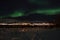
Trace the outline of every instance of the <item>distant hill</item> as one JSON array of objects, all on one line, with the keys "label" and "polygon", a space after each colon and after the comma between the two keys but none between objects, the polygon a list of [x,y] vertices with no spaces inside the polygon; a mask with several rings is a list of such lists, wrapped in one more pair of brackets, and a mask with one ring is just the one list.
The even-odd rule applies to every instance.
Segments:
[{"label": "distant hill", "polygon": [[31,14],[27,16],[20,17],[10,18],[13,19],[20,21],[38,21],[49,22],[53,22],[55,20],[56,16],[54,15],[50,15],[38,14]]},{"label": "distant hill", "polygon": [[31,15],[20,17],[12,17],[14,18],[10,17],[4,18],[0,18],[0,22],[10,22],[8,23],[13,22],[21,22],[25,21],[34,22],[52,22],[56,21],[55,17],[56,19],[56,15],[49,15],[37,14],[29,14]]}]

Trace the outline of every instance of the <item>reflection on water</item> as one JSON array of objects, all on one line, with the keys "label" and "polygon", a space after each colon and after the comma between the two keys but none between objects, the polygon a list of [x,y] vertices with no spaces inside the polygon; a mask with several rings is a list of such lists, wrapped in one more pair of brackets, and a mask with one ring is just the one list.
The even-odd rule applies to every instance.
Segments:
[{"label": "reflection on water", "polygon": [[22,28],[0,28],[0,40],[58,40],[59,39],[60,40],[59,36],[60,38],[60,29],[49,29],[45,30],[33,31],[26,31],[24,32],[19,30],[22,30]]}]

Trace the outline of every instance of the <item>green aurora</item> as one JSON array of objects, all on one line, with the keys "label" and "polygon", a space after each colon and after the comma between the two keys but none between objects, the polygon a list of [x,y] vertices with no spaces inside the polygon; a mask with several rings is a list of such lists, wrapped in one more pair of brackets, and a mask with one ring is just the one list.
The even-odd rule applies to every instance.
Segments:
[{"label": "green aurora", "polygon": [[56,9],[51,9],[39,10],[35,10],[31,12],[33,13],[41,14],[50,15],[55,15],[59,13],[60,13],[60,8]]},{"label": "green aurora", "polygon": [[[51,15],[55,15],[59,13],[60,13],[60,8],[58,9],[50,9],[46,10],[48,9],[44,10],[34,10],[27,14],[29,15],[30,13],[35,14],[35,13],[40,14]],[[16,17],[28,15],[22,12],[17,12],[19,11],[15,12],[8,16],[12,17]]]},{"label": "green aurora", "polygon": [[16,11],[8,16],[12,17],[16,17],[22,16],[26,15],[22,12],[21,12]]},{"label": "green aurora", "polygon": [[29,3],[40,5],[49,5],[51,3],[47,0],[29,0]]},{"label": "green aurora", "polygon": [[[36,10],[32,10],[32,11],[28,13],[28,15],[32,13],[33,14],[39,14],[50,15],[55,15],[60,13],[60,8],[56,9],[48,9],[42,10],[38,9]],[[12,13],[7,16],[1,16],[0,18],[7,17],[17,17],[22,16],[26,16],[27,14],[22,11],[16,11]]]},{"label": "green aurora", "polygon": [[[49,15],[53,15],[60,14],[60,7],[58,7],[54,8],[56,7],[49,9],[51,8],[44,8],[32,9],[34,10],[30,9],[32,10],[28,13],[25,13],[26,10],[19,9],[21,10],[17,11],[19,10],[15,10],[14,12],[9,13],[9,14],[4,16],[0,16],[0,18],[11,17],[19,17],[26,16],[32,14],[40,14]],[[51,5],[51,2],[50,0],[49,1],[47,0],[28,0],[29,3],[34,5],[34,4],[42,6],[45,6],[43,7]],[[55,2],[52,3],[53,5],[54,3]]]}]

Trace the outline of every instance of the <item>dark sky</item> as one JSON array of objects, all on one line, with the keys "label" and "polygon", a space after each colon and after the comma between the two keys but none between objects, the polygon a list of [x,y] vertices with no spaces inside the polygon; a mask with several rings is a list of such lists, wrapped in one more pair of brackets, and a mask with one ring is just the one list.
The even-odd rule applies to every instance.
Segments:
[{"label": "dark sky", "polygon": [[[45,8],[49,7],[47,8],[55,7],[59,7],[60,5],[60,1],[58,0],[46,0],[50,2],[50,4],[46,6],[44,6],[33,4],[29,3],[28,0],[13,0],[3,1],[4,0],[0,1],[0,15],[5,15],[9,14],[9,13],[19,9],[28,10],[40,8],[46,7]],[[44,1],[45,0],[43,0],[43,1]],[[43,2],[42,1],[42,3],[43,3]]]},{"label": "dark sky", "polygon": [[[60,7],[60,0],[47,0],[50,4],[46,6],[47,5],[42,6],[44,5],[38,5],[33,3],[33,4],[28,2],[28,0],[10,0],[6,1],[2,0],[1,2],[0,0],[0,16],[3,16],[11,14],[12,12],[16,10],[20,10],[23,9],[24,11],[28,11],[29,13],[32,9],[43,8],[55,8],[53,7],[57,8]],[[46,0],[42,0],[44,1]],[[42,1],[42,3],[43,3],[43,2]]]}]

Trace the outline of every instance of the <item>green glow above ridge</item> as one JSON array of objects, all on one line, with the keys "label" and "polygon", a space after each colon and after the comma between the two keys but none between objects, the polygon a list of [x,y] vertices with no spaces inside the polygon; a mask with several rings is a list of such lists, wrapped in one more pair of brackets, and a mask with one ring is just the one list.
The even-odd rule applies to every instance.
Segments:
[{"label": "green glow above ridge", "polygon": [[44,5],[48,5],[49,3],[49,1],[47,0],[29,0],[30,3],[35,4]]},{"label": "green glow above ridge", "polygon": [[22,11],[16,11],[8,15],[4,16],[0,16],[0,18],[11,17],[17,17],[21,16],[19,17],[23,16],[27,16],[31,14],[40,14],[49,15],[53,15],[60,14],[60,8],[56,8],[58,9],[44,9],[42,10],[38,9],[32,10],[28,13],[27,14]]},{"label": "green glow above ridge", "polygon": [[30,13],[34,13],[41,14],[50,15],[54,15],[59,13],[60,11],[60,9],[53,9],[45,10],[41,10],[37,9],[39,10],[35,10]]},{"label": "green glow above ridge", "polygon": [[24,12],[18,11],[16,11],[9,16],[11,17],[17,17],[22,16],[26,16],[32,13],[33,14],[39,14],[50,15],[54,15],[59,13],[60,12],[60,8],[56,9],[51,9],[39,10],[41,9],[34,10],[27,14],[24,14]]},{"label": "green glow above ridge", "polygon": [[24,16],[24,13],[23,12],[19,12],[17,11],[13,13],[9,16],[11,17],[15,17]]}]

